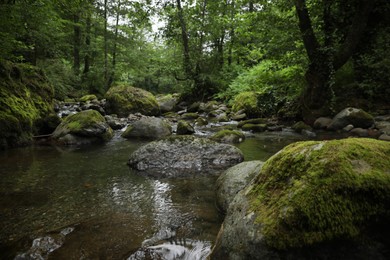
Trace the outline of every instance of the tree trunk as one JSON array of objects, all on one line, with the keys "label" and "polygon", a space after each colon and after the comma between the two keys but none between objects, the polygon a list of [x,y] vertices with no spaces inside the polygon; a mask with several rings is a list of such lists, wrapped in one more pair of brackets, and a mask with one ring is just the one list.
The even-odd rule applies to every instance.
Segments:
[{"label": "tree trunk", "polygon": [[[365,30],[369,15],[374,5],[374,1],[366,0],[360,1],[356,7],[354,18],[343,41],[336,45],[332,36],[334,30],[336,30],[337,25],[331,23],[331,7],[332,3],[328,0],[324,0],[323,17],[325,40],[322,46],[318,41],[313,30],[312,23],[306,3],[306,0],[294,0],[297,14],[299,21],[299,26],[302,36],[303,41],[309,60],[309,67],[305,75],[307,84],[301,99],[302,116],[306,122],[312,123],[317,117],[330,114],[331,106],[331,101],[333,97],[332,84],[333,75],[340,67],[344,65],[355,52]],[[337,50],[335,46],[339,46]]]},{"label": "tree trunk", "polygon": [[83,74],[87,74],[89,72],[90,68],[90,55],[91,49],[90,51],[91,45],[91,18],[89,13],[86,19],[86,36],[85,40],[86,48],[86,53],[84,57],[84,67]]},{"label": "tree trunk", "polygon": [[105,87],[107,90],[109,86],[108,85],[108,33],[107,29],[108,19],[108,10],[107,1],[109,0],[104,0],[104,77]]},{"label": "tree trunk", "polygon": [[78,12],[73,15],[73,21],[74,23],[73,28],[74,32],[73,39],[73,68],[75,75],[79,75],[80,71],[80,56],[81,36],[81,30],[79,22],[80,22],[80,15]]},{"label": "tree trunk", "polygon": [[181,0],[176,0],[179,19],[181,28],[181,32],[183,47],[183,63],[185,72],[187,79],[191,78],[193,73],[192,72],[190,56],[189,43],[187,31],[187,28],[181,4]]}]

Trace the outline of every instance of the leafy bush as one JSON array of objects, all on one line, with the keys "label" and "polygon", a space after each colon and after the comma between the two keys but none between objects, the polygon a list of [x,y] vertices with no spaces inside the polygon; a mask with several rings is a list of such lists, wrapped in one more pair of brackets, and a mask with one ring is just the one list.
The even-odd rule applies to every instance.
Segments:
[{"label": "leafy bush", "polygon": [[286,66],[277,61],[271,60],[264,60],[261,63],[242,73],[232,82],[227,90],[217,96],[223,99],[230,100],[230,103],[236,107],[241,96],[251,93],[257,101],[256,104],[257,108],[251,108],[250,110],[259,116],[269,116],[276,113],[281,106],[297,99],[301,92],[305,83],[303,66],[295,65]]},{"label": "leafy bush", "polygon": [[79,81],[79,78],[73,73],[72,66],[69,62],[63,59],[48,59],[43,61],[39,61],[38,65],[45,73],[49,81],[54,87],[54,97],[59,100],[63,100],[77,89]]}]

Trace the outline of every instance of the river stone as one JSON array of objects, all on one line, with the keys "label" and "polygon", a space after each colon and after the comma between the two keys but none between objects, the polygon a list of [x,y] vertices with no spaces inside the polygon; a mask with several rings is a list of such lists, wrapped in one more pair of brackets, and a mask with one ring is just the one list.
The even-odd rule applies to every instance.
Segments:
[{"label": "river stone", "polygon": [[160,108],[161,112],[164,113],[175,111],[174,110],[179,101],[179,95],[177,94],[168,94],[166,95],[158,95],[156,98]]},{"label": "river stone", "polygon": [[187,122],[183,120],[180,120],[177,125],[177,127],[176,134],[181,135],[186,135],[195,133],[195,131],[193,127]]},{"label": "river stone", "polygon": [[105,118],[98,112],[94,110],[85,110],[72,115],[67,116],[56,129],[53,133],[52,138],[57,142],[61,144],[69,145],[73,145],[86,144],[99,141],[106,141],[110,140],[113,136],[113,132],[109,125],[106,122]]},{"label": "river stone", "polygon": [[243,161],[243,153],[236,147],[231,145],[218,143],[205,138],[199,138],[192,136],[172,136],[161,140],[152,142],[141,147],[132,153],[128,161],[129,166],[137,170],[143,175],[147,175],[157,177],[176,177],[209,174],[214,174]]},{"label": "river stone", "polygon": [[143,138],[156,139],[167,136],[171,135],[172,131],[171,126],[164,120],[160,118],[150,117],[142,117],[141,119],[134,122],[130,124],[122,134],[121,136],[125,138]]},{"label": "river stone", "polygon": [[117,85],[111,87],[107,92],[105,96],[107,101],[106,102],[106,112],[109,114],[116,114],[121,117],[127,117],[129,114],[138,112],[144,115],[152,116],[156,116],[160,114],[160,109],[155,96],[151,93],[145,90],[125,85]]},{"label": "river stone", "polygon": [[245,140],[245,136],[242,132],[238,131],[225,129],[226,130],[221,130],[216,133],[212,136],[211,137],[212,140],[223,143],[240,143],[244,141]]},{"label": "river stone", "polygon": [[237,193],[247,186],[256,174],[258,174],[261,169],[264,162],[260,161],[249,161],[247,162],[243,162],[232,167],[227,170],[220,175],[216,182],[216,200],[218,208],[222,211],[226,212],[230,204],[233,200]]},{"label": "river stone", "polygon": [[313,125],[314,128],[317,129],[327,129],[332,122],[332,119],[327,117],[320,117],[316,119]]},{"label": "river stone", "polygon": [[351,108],[351,107],[343,110],[334,117],[332,122],[327,129],[332,130],[339,130],[350,124],[351,124],[356,128],[360,127],[361,128],[367,128],[371,127],[374,123],[374,118],[369,114],[363,110],[361,109],[355,108]]},{"label": "river stone", "polygon": [[326,255],[328,259],[387,259],[389,244],[387,229],[390,212],[390,143],[367,138],[349,138],[341,140],[296,142],[290,145],[266,161],[260,172],[247,187],[236,195],[229,208],[211,255],[211,259],[322,259]]}]

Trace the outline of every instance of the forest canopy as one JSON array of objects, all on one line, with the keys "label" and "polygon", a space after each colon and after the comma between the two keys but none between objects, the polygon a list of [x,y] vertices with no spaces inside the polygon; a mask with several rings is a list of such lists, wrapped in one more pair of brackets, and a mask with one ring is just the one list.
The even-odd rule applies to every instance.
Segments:
[{"label": "forest canopy", "polygon": [[225,0],[221,1],[199,0],[157,0],[0,0],[0,60],[18,63],[27,63],[41,68],[54,86],[56,98],[61,100],[89,93],[103,95],[113,83],[125,83],[156,93],[181,93],[183,98],[190,100],[202,100],[219,99],[229,103],[241,92],[267,93],[270,98],[263,98],[261,102],[274,107],[275,113],[288,107],[294,108],[299,116],[310,118],[334,112],[337,106],[350,99],[370,101],[370,110],[387,103],[390,96],[389,84],[390,80],[390,16],[390,3],[386,0],[313,1],[309,0]]}]

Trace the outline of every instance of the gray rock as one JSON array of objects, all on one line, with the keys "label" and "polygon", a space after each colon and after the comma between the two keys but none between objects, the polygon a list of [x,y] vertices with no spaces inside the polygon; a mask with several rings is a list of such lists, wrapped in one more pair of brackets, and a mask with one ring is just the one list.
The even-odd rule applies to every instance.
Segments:
[{"label": "gray rock", "polygon": [[343,128],[343,131],[348,132],[350,131],[355,127],[351,124],[348,125]]},{"label": "gray rock", "polygon": [[243,162],[230,168],[220,175],[216,182],[216,194],[217,206],[224,212],[226,212],[230,204],[233,200],[237,193],[245,188],[253,178],[261,169],[264,163],[261,161],[250,161],[246,162]]},{"label": "gray rock", "polygon": [[381,131],[381,132],[385,134],[390,135],[390,122],[388,121],[377,121],[375,124],[376,128]]},{"label": "gray rock", "polygon": [[316,129],[327,129],[332,122],[332,119],[330,118],[325,117],[321,117],[317,119],[316,119],[313,126]]},{"label": "gray rock", "polygon": [[383,135],[380,135],[378,139],[384,141],[390,141],[390,135],[385,134],[381,134]]},{"label": "gray rock", "polygon": [[369,135],[369,133],[367,129],[359,128],[353,128],[350,132],[350,134],[361,137],[368,137]]},{"label": "gray rock", "polygon": [[201,138],[197,138],[193,136],[173,136],[161,140],[152,142],[141,147],[132,154],[127,162],[129,166],[137,170],[143,175],[147,175],[157,177],[177,177],[207,174],[214,174],[243,161],[243,154],[237,147],[230,145],[217,143],[208,139]]},{"label": "gray rock", "polygon": [[167,94],[169,95],[160,95],[156,97],[157,102],[159,105],[161,112],[164,113],[174,111],[175,108],[178,103],[179,99],[179,96],[176,94],[170,95],[172,94]]},{"label": "gray rock", "polygon": [[143,117],[139,120],[134,122],[128,126],[126,130],[122,133],[122,137],[127,138],[143,138],[156,139],[167,136],[171,135],[172,131],[171,126],[167,122],[162,119],[153,117]]},{"label": "gray rock", "polygon": [[332,130],[339,130],[350,124],[357,128],[367,128],[371,127],[374,123],[374,118],[369,114],[363,110],[362,109],[354,108],[346,108],[339,113],[334,117],[332,122],[327,129]]},{"label": "gray rock", "polygon": [[183,120],[180,120],[177,125],[177,127],[176,134],[180,135],[184,135],[193,134],[195,131],[193,127],[187,122]]},{"label": "gray rock", "polygon": [[56,129],[53,133],[52,137],[57,143],[61,144],[70,145],[74,145],[90,143],[98,141],[107,141],[112,138],[113,132],[109,125],[106,122],[104,117],[98,112],[94,110],[87,110],[71,115],[67,116]]}]

